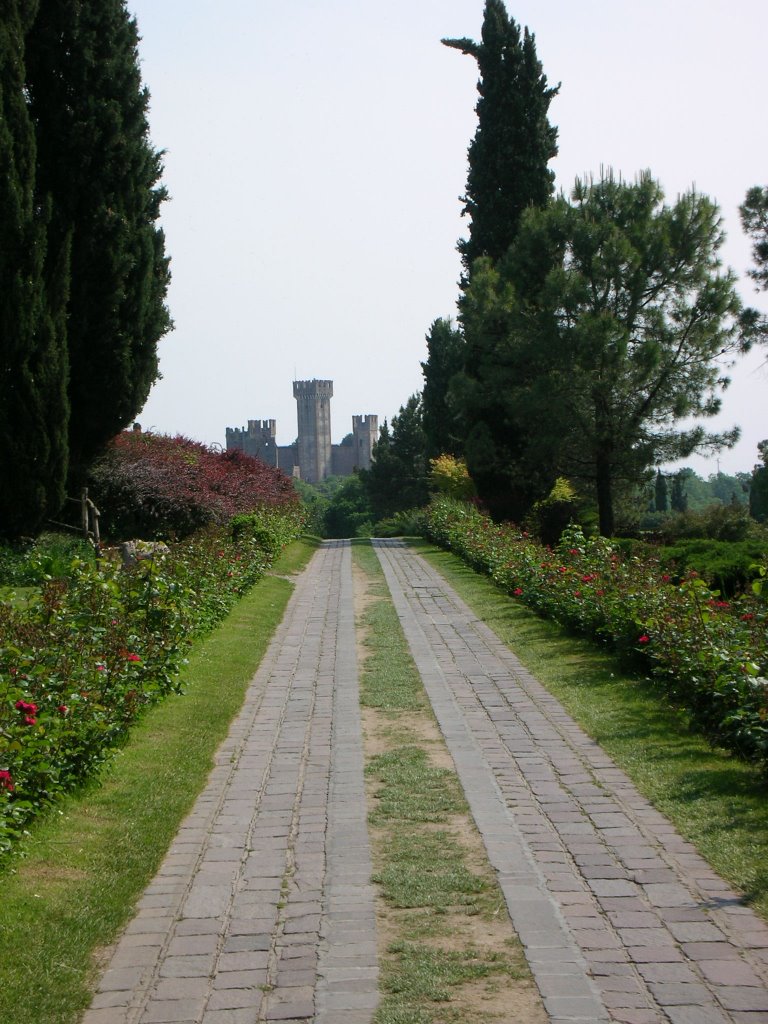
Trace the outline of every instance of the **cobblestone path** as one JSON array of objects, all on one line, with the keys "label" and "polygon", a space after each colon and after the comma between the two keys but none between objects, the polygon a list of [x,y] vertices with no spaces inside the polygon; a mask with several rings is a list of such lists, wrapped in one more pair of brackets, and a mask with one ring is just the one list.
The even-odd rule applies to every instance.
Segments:
[{"label": "cobblestone path", "polygon": [[301,576],[282,623],[250,687],[245,704],[217,758],[216,767],[118,945],[83,1024],[251,1024],[268,1021],[315,1021],[319,1024],[367,1024],[377,1001],[375,913],[366,823],[361,732],[358,704],[350,546],[339,543],[324,545]]},{"label": "cobblestone path", "polygon": [[[350,545],[331,541],[319,550],[299,580],[288,608],[201,794],[116,948],[82,1024],[258,1024],[269,1021],[322,1024],[370,1024],[378,999],[375,912],[367,832],[357,680]],[[589,738],[423,559],[397,541],[376,541],[376,549],[407,637],[552,1023],[612,1021],[627,1024],[760,1024],[768,1021],[768,930]]]},{"label": "cobblestone path", "polygon": [[592,742],[518,660],[424,561],[399,542],[377,541],[376,546],[395,605],[493,866],[498,873],[509,910],[552,1022],[610,1021],[639,1024],[756,1024],[768,1021],[768,927],[751,912],[663,816],[654,810],[596,743]]}]

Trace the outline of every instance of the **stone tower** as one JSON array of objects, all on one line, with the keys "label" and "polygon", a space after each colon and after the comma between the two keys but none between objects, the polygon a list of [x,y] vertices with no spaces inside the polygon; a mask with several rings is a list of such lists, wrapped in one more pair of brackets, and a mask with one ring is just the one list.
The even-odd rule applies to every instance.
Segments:
[{"label": "stone tower", "polygon": [[316,483],[322,481],[332,473],[332,454],[330,408],[330,400],[333,394],[333,382],[328,380],[314,380],[307,381],[293,381],[293,394],[297,401],[297,413],[299,446],[298,459],[301,479],[309,483]]},{"label": "stone tower", "polygon": [[355,449],[355,463],[357,469],[369,469],[371,465],[373,447],[378,439],[378,415],[359,416],[352,416],[353,430],[353,441]]}]

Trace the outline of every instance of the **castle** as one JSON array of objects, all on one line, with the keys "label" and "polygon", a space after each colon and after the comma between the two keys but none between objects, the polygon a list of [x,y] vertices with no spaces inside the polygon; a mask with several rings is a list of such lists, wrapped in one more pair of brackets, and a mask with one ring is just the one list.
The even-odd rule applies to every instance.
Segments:
[{"label": "castle", "polygon": [[293,394],[297,401],[298,439],[293,445],[279,446],[276,442],[276,420],[249,420],[246,428],[226,428],[226,450],[238,449],[309,483],[317,483],[332,475],[347,476],[359,469],[370,468],[373,448],[378,436],[378,419],[377,415],[353,416],[351,443],[347,439],[341,444],[331,444],[330,400],[333,395],[333,381],[312,379],[308,381],[293,381]]}]

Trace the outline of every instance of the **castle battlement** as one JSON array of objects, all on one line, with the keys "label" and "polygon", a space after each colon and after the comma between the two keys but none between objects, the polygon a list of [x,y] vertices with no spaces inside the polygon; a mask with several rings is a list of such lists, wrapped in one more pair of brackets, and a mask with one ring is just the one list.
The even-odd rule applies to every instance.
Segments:
[{"label": "castle battlement", "polygon": [[276,419],[248,420],[248,428],[226,428],[226,449],[239,449],[310,483],[316,483],[331,475],[345,476],[370,467],[373,447],[378,437],[378,416],[370,414],[352,417],[353,445],[335,445],[331,443],[330,399],[333,395],[333,380],[293,381],[293,394],[297,401],[298,445],[276,446]]},{"label": "castle battlement", "polygon": [[330,399],[333,395],[333,381],[329,380],[320,380],[315,379],[306,381],[293,381],[293,394],[296,399],[300,398],[309,400],[326,399]]}]

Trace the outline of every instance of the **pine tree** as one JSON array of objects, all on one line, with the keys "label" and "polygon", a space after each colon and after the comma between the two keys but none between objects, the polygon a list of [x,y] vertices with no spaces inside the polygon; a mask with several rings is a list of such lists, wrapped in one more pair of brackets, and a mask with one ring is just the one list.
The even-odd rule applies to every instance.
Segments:
[{"label": "pine tree", "polygon": [[[697,421],[718,413],[723,386],[721,358],[744,350],[754,340],[757,315],[743,307],[736,291],[734,274],[721,271],[719,252],[723,239],[717,206],[706,197],[691,191],[667,207],[660,185],[646,171],[631,185],[606,174],[599,181],[577,182],[570,203],[563,197],[524,215],[516,241],[498,266],[481,259],[475,269],[462,314],[466,338],[477,354],[476,382],[467,389],[464,414],[470,426],[466,451],[469,469],[484,500],[484,486],[509,493],[512,516],[520,480],[529,486],[534,473],[565,476],[597,498],[602,535],[613,535],[617,501],[622,490],[640,485],[650,467],[734,444],[738,430],[710,434]],[[545,254],[551,265],[548,273],[531,275],[531,262]]]},{"label": "pine tree", "polygon": [[30,121],[25,91],[24,38],[37,4],[8,0],[0,24],[0,223],[3,229],[0,250],[0,443],[2,447],[0,482],[0,535],[11,538],[32,533],[62,506],[67,468],[67,365],[63,306],[66,300],[68,238],[60,238],[58,251],[47,242],[49,203],[36,190],[34,130]]},{"label": "pine tree", "polygon": [[443,43],[475,58],[480,72],[477,131],[468,151],[469,168],[463,213],[471,217],[470,237],[458,243],[466,272],[470,275],[474,260],[481,255],[498,261],[514,239],[522,213],[529,205],[544,206],[550,201],[554,186],[554,174],[547,165],[557,154],[557,129],[547,121],[548,107],[560,87],[549,87],[536,53],[535,38],[526,27],[521,40],[520,28],[508,14],[502,0],[486,0],[481,43],[466,39],[442,39]]},{"label": "pine tree", "polygon": [[148,94],[140,80],[137,27],[123,0],[46,0],[29,32],[26,55],[30,109],[36,131],[38,188],[52,197],[53,213],[49,236],[58,248],[71,236],[71,292],[68,307],[69,397],[71,409],[69,442],[73,478],[79,478],[103,445],[136,417],[158,375],[156,344],[171,326],[164,299],[170,279],[162,232],[156,224],[165,192],[159,182],[162,170],[161,155],[150,145],[147,120]]},{"label": "pine tree", "polygon": [[768,289],[768,187],[754,186],[748,190],[744,202],[739,208],[743,230],[747,233],[753,243],[752,253],[755,264],[748,272],[760,289]]}]

